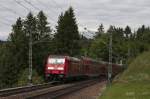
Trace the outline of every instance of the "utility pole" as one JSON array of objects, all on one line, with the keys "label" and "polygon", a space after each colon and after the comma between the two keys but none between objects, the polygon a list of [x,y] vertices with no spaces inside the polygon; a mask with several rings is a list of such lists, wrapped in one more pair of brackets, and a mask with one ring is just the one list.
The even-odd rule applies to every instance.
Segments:
[{"label": "utility pole", "polygon": [[29,74],[28,78],[29,82],[29,85],[32,85],[32,38],[31,29],[29,32]]},{"label": "utility pole", "polygon": [[111,86],[112,76],[112,32],[110,30],[109,35],[109,58],[108,71],[108,85]]}]

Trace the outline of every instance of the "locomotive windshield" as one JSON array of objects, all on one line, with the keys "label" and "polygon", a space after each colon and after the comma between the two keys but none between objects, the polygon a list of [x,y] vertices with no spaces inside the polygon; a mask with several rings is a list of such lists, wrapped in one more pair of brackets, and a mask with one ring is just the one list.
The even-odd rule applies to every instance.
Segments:
[{"label": "locomotive windshield", "polygon": [[48,61],[49,64],[64,64],[65,63],[65,59],[63,58],[49,58]]}]

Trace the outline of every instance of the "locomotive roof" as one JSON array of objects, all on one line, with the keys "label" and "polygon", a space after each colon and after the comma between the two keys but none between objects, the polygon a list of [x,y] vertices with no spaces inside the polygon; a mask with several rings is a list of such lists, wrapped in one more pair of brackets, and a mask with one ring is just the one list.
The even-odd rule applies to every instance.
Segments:
[{"label": "locomotive roof", "polygon": [[67,58],[69,60],[76,61],[80,61],[80,59],[75,57],[68,56],[62,55],[51,55],[48,57],[55,58]]}]

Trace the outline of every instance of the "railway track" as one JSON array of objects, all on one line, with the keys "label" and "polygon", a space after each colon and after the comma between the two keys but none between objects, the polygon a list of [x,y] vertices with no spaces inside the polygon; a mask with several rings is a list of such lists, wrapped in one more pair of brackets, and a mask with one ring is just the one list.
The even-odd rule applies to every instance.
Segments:
[{"label": "railway track", "polygon": [[73,84],[70,85],[63,88],[57,89],[53,91],[51,91],[47,93],[36,96],[34,96],[26,99],[56,99],[60,97],[61,96],[66,95],[73,92],[77,91],[86,87],[93,85],[100,82],[98,81],[100,80],[95,79],[97,80],[90,80],[77,83]]},{"label": "railway track", "polygon": [[0,99],[2,98],[3,99],[55,99],[66,94],[69,94],[70,93],[78,90],[89,86],[100,82],[100,81],[96,79],[92,80],[94,79],[91,80],[83,81],[69,84],[55,85],[50,86],[50,84],[45,86],[44,85],[40,85],[44,87],[37,88],[33,88],[33,91],[32,88],[28,88],[27,86],[27,89],[23,88],[25,89],[20,91],[22,92],[19,92],[19,89],[16,89],[16,93],[15,91],[13,92],[9,91],[11,92],[7,91],[9,92],[6,91],[7,94],[0,94]]},{"label": "railway track", "polygon": [[54,81],[52,82],[51,82],[43,84],[33,85],[20,87],[12,88],[4,89],[0,90],[0,98],[1,99],[1,97],[4,97],[13,95],[21,93],[28,92],[36,90],[39,90],[45,88],[54,86],[58,85],[59,82]]}]

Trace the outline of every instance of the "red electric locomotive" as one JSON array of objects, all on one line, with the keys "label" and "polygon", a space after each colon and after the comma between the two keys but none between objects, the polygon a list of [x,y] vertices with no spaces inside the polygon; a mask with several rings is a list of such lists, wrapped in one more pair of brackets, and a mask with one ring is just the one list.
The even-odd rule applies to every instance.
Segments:
[{"label": "red electric locomotive", "polygon": [[51,79],[49,80],[57,78],[61,79],[65,79],[66,78],[75,76],[79,75],[83,75],[82,74],[80,67],[81,63],[80,65],[80,59],[67,56],[60,56],[50,55],[48,58],[45,70],[46,78]]},{"label": "red electric locomotive", "polygon": [[[103,75],[103,76],[107,76],[107,69],[108,63],[106,62],[98,61],[88,58],[76,58],[68,56],[64,56],[50,55],[47,60],[46,66],[45,70],[46,78],[50,80],[57,78],[58,79],[64,79],[76,77],[87,77]],[[112,66],[113,72],[112,76],[113,75],[115,75],[121,70],[121,66],[117,65],[118,64],[113,64]]]}]

